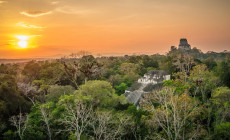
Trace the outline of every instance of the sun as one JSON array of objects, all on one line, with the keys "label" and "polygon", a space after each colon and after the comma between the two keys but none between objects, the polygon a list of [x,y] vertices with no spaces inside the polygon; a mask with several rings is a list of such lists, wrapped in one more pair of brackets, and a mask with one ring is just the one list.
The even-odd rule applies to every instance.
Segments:
[{"label": "sun", "polygon": [[28,41],[22,40],[18,42],[18,46],[21,48],[27,48],[28,43],[26,42]]},{"label": "sun", "polygon": [[28,41],[27,41],[29,38],[29,36],[25,35],[19,35],[15,36],[19,41],[18,40],[17,45],[20,47],[18,48],[24,49],[28,47]]}]

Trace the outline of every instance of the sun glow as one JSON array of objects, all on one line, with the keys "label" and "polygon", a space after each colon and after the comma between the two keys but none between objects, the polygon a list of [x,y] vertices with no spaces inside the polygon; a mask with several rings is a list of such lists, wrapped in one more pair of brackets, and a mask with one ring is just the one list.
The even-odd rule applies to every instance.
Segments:
[{"label": "sun glow", "polygon": [[28,47],[28,41],[27,41],[29,38],[29,36],[23,35],[16,35],[18,36],[14,36],[19,40],[17,43],[17,45],[20,47],[18,48],[24,49]]},{"label": "sun glow", "polygon": [[28,41],[22,40],[18,42],[18,46],[20,46],[20,48],[27,48],[28,43],[26,42]]}]

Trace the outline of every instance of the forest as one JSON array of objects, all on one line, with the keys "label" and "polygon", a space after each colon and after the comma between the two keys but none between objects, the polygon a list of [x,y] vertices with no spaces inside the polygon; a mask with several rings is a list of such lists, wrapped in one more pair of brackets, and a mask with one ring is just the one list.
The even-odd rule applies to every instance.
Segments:
[{"label": "forest", "polygon": [[[210,52],[204,53],[197,48],[187,51],[181,51],[172,47],[170,51],[165,55],[158,54],[148,55],[128,55],[117,57],[96,57],[84,51],[70,55],[64,58],[44,61],[31,61],[26,63],[8,64],[0,64],[0,139],[7,140],[93,140],[113,140],[117,139],[128,140],[154,140],[165,139],[169,140],[194,139],[227,140],[230,136],[230,53],[226,51],[222,52]],[[132,104],[127,102],[124,94],[125,90],[132,86],[137,80],[150,70],[165,70],[171,75],[171,79],[163,82],[163,87],[155,90],[147,94],[141,102],[139,108]]]}]

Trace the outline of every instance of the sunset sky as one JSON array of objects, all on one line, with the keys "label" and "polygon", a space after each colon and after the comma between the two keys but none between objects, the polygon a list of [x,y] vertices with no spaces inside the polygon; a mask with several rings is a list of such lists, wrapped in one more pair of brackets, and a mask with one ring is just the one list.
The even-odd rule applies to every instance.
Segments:
[{"label": "sunset sky", "polygon": [[155,53],[164,53],[169,51],[171,45],[178,46],[180,38],[187,38],[190,45],[198,48],[205,52],[208,51],[219,51],[230,50],[230,0],[0,0],[0,58],[22,58],[43,57],[65,55],[83,50],[102,54],[121,54],[144,53],[148,54]]}]

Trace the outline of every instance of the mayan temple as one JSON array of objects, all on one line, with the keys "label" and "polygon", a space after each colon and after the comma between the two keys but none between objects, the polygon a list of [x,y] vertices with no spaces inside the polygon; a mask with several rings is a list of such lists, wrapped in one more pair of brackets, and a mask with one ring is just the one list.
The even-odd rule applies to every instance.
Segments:
[{"label": "mayan temple", "polygon": [[133,84],[129,89],[125,90],[124,96],[125,95],[127,99],[127,102],[132,103],[137,106],[139,106],[140,100],[143,99],[145,94],[150,93],[153,91],[151,90],[159,89],[162,87],[164,79],[165,80],[169,80],[170,78],[170,74],[163,70],[151,70],[142,77],[138,79],[138,81]]},{"label": "mayan temple", "polygon": [[180,43],[178,47],[178,49],[183,50],[191,50],[191,48],[190,43],[189,45],[186,38],[182,38],[181,40],[180,38]]}]

